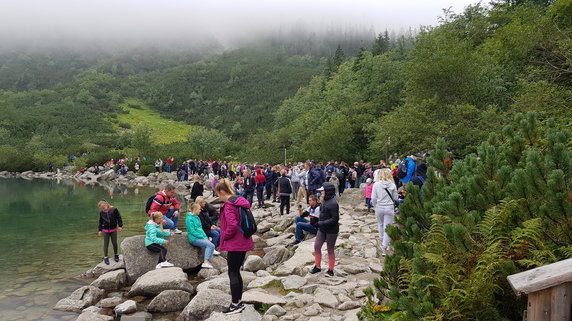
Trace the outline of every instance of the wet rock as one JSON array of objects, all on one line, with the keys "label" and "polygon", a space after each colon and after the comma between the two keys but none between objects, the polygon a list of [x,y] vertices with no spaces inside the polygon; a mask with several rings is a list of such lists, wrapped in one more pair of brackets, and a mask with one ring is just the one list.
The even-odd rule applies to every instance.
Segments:
[{"label": "wet rock", "polygon": [[139,295],[150,296],[154,296],[166,290],[182,290],[190,293],[194,293],[193,286],[188,281],[187,274],[183,272],[181,268],[175,267],[166,268],[158,269],[148,272],[139,278],[133,285],[128,293],[130,297]]},{"label": "wet rock", "polygon": [[103,274],[97,279],[91,283],[91,285],[102,289],[110,291],[117,290],[121,288],[125,285],[127,280],[126,278],[126,274],[125,270],[121,269]]},{"label": "wet rock", "polygon": [[177,321],[194,321],[203,320],[211,315],[212,312],[222,312],[231,302],[231,296],[219,290],[211,289],[207,289],[198,292],[198,293],[189,303],[184,309],[177,319]]},{"label": "wet rock", "polygon": [[[124,255],[125,267],[127,274],[127,281],[131,284],[141,276],[146,273],[155,269],[158,261],[158,254],[150,251],[145,248],[144,244],[145,234],[126,238],[122,241],[121,246]],[[170,237],[171,243],[165,247],[168,249],[167,259],[176,266],[186,270],[194,268],[202,264],[203,260],[202,249],[190,245],[187,238],[187,232]]]},{"label": "wet rock", "polygon": [[148,312],[160,312],[162,313],[179,311],[183,310],[191,300],[191,294],[185,291],[177,290],[167,290],[162,292],[151,301],[147,308]]},{"label": "wet rock", "polygon": [[133,313],[137,311],[137,305],[135,301],[131,300],[128,300],[115,307],[114,312],[119,315],[128,314]]},{"label": "wet rock", "polygon": [[91,306],[98,302],[104,295],[104,291],[96,287],[90,286],[84,286],[74,291],[71,295],[66,298],[62,299],[55,304],[54,309],[55,310],[80,313],[85,307]]},{"label": "wet rock", "polygon": [[113,308],[122,303],[123,301],[123,299],[121,298],[115,297],[113,298],[107,298],[103,299],[97,303],[96,307],[105,308]]},{"label": "wet rock", "polygon": [[83,313],[87,312],[100,313],[103,309],[99,307],[95,306],[90,306],[90,307],[83,309],[82,312]]},{"label": "wet rock", "polygon": [[79,317],[75,320],[78,321],[112,321],[115,319],[111,316],[104,315],[94,312],[89,311],[87,312],[81,313]]},{"label": "wet rock", "polygon": [[256,255],[249,255],[246,259],[243,266],[243,270],[247,271],[256,272],[256,271],[265,269],[266,267],[261,257]]}]

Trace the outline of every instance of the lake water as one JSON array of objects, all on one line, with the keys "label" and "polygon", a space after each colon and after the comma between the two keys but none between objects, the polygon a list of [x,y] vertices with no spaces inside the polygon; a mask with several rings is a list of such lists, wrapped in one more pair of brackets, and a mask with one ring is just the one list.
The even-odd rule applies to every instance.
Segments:
[{"label": "lake water", "polygon": [[[53,305],[60,299],[67,296],[80,286],[86,284],[72,279],[101,261],[103,255],[102,248],[103,240],[97,236],[98,214],[97,202],[103,198],[119,209],[124,223],[124,230],[119,235],[119,243],[126,237],[144,233],[144,225],[147,219],[144,210],[146,200],[155,191],[150,188],[128,188],[120,185],[108,188],[90,185],[84,185],[74,181],[5,179],[0,179],[0,217],[2,229],[0,236],[0,320],[75,320],[77,314],[52,311]],[[110,244],[110,256],[114,252]]]}]

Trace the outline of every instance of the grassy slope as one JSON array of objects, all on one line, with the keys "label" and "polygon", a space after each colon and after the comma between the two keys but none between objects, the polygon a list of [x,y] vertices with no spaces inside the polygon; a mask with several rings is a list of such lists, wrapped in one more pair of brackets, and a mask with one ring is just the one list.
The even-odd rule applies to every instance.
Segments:
[{"label": "grassy slope", "polygon": [[186,141],[189,133],[194,127],[185,123],[171,120],[164,118],[160,113],[153,110],[143,102],[135,99],[126,99],[124,103],[120,105],[127,113],[118,115],[118,120],[120,124],[127,124],[131,125],[131,131],[140,126],[148,127],[151,131],[151,140],[157,144],[165,144]]}]

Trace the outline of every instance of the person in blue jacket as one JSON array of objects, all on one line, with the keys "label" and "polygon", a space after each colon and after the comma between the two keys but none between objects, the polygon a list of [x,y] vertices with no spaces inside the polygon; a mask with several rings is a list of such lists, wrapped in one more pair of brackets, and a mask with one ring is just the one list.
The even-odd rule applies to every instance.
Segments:
[{"label": "person in blue jacket", "polygon": [[401,179],[401,184],[405,185],[409,182],[410,182],[415,173],[416,169],[416,163],[417,157],[413,155],[409,155],[404,161],[407,162],[407,175]]}]

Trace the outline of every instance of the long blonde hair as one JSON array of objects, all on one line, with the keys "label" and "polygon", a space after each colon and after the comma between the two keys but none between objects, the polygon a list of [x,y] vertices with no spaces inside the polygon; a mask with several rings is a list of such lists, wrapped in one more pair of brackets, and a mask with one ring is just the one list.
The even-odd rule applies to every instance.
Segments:
[{"label": "long blonde hair", "polygon": [[394,182],[393,177],[390,169],[386,168],[383,168],[379,171],[378,176],[378,181],[383,181]]},{"label": "long blonde hair", "polygon": [[102,200],[98,202],[98,208],[102,211],[103,211],[105,207],[105,210],[108,210],[113,207],[113,206],[108,203],[105,199],[102,199]]},{"label": "long blonde hair", "polygon": [[[157,219],[160,218],[162,219],[163,218],[163,214],[161,212],[157,211],[152,213],[151,216],[152,221],[156,223]],[[159,224],[161,231],[163,231],[163,225],[161,224]]]}]

